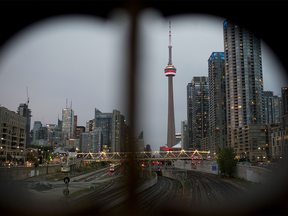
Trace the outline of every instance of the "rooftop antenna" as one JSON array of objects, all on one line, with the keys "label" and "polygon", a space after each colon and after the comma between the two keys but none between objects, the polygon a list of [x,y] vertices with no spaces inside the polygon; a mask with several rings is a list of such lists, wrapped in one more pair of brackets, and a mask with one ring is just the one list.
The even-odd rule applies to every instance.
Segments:
[{"label": "rooftop antenna", "polygon": [[68,98],[67,100],[66,98],[66,110],[67,108]]},{"label": "rooftop antenna", "polygon": [[169,47],[168,45],[169,51],[169,56],[168,65],[172,65],[172,52],[171,37],[171,21],[169,21]]},{"label": "rooftop antenna", "polygon": [[71,107],[70,107],[72,110],[72,98],[71,101]]}]

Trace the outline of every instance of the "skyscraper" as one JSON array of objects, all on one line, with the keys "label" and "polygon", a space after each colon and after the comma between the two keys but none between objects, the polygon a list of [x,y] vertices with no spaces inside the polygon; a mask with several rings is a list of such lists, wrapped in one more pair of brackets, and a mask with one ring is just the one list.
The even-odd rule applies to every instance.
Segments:
[{"label": "skyscraper", "polygon": [[[99,127],[102,128],[103,138],[103,151],[112,151],[112,121],[113,113],[103,113],[99,110],[96,107],[95,109],[95,127]],[[87,131],[87,128],[86,129]]]},{"label": "skyscraper", "polygon": [[227,132],[227,140],[229,146],[234,147],[233,129],[249,124],[264,124],[263,88],[262,67],[261,47],[260,38],[259,38],[245,28],[227,19],[223,24],[223,29],[224,41],[226,81]]},{"label": "skyscraper", "polygon": [[192,82],[192,142],[193,140],[192,145],[189,149],[196,150],[194,149],[201,150],[200,142],[202,138],[210,137],[209,136],[209,88],[208,77],[193,77]]},{"label": "skyscraper", "polygon": [[286,87],[282,87],[281,89],[282,105],[282,116],[287,115],[288,115],[288,88]]},{"label": "skyscraper", "polygon": [[187,149],[185,150],[192,149],[193,140],[192,127],[192,115],[193,109],[192,105],[193,93],[193,86],[191,81],[187,86],[187,134],[188,138],[187,142]]},{"label": "skyscraper", "polygon": [[22,116],[26,117],[26,124],[25,128],[26,140],[26,147],[28,147],[31,141],[29,137],[31,120],[32,114],[31,116],[31,111],[28,107],[28,106],[29,100],[27,104],[25,103],[23,104],[22,102],[19,106],[17,112],[20,116]]},{"label": "skyscraper", "polygon": [[68,139],[73,138],[74,119],[74,110],[73,112],[72,108],[67,108],[67,107],[64,109],[62,109],[62,135],[64,139]]},{"label": "skyscraper", "polygon": [[76,138],[76,132],[77,124],[77,120],[78,116],[76,114],[74,117],[73,130],[73,138]]},{"label": "skyscraper", "polygon": [[169,21],[169,47],[168,45],[169,52],[169,56],[168,63],[164,70],[165,74],[168,78],[168,112],[167,139],[167,145],[170,149],[171,148],[176,144],[175,133],[175,126],[174,109],[173,90],[173,78],[176,74],[176,69],[172,63],[172,54],[171,35],[171,21]]},{"label": "skyscraper", "polygon": [[281,102],[280,104],[281,99],[271,91],[263,91],[263,95],[264,111],[265,123],[267,124],[276,123],[280,123],[281,121]]},{"label": "skyscraper", "polygon": [[111,151],[116,152],[122,152],[124,151],[125,139],[125,125],[126,127],[125,120],[125,116],[120,113],[121,112],[117,110],[113,110],[112,123],[112,129],[111,133],[112,133],[111,147]]},{"label": "skyscraper", "polygon": [[218,145],[221,149],[227,145],[227,131],[226,108],[226,97],[225,64],[225,58],[223,52],[213,52],[208,60],[208,66],[209,88],[209,118],[210,136],[210,140],[208,148],[212,153],[216,152],[217,147]]}]

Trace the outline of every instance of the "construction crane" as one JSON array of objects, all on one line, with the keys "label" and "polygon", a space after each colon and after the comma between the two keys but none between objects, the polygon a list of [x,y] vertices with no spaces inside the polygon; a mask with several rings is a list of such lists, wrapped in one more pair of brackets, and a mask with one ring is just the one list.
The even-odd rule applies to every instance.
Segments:
[{"label": "construction crane", "polygon": [[29,100],[28,91],[28,86],[26,86],[27,99],[27,106],[29,104]]}]

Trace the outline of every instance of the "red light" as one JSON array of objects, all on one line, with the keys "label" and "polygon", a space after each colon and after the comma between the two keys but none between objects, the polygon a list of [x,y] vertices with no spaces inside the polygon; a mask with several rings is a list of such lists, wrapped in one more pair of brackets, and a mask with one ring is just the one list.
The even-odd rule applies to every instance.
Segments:
[{"label": "red light", "polygon": [[176,71],[170,70],[169,71],[165,71],[165,75],[167,73],[176,73]]},{"label": "red light", "polygon": [[200,162],[202,161],[198,161],[198,164],[202,163]]},{"label": "red light", "polygon": [[172,150],[172,148],[162,148],[165,150]]}]

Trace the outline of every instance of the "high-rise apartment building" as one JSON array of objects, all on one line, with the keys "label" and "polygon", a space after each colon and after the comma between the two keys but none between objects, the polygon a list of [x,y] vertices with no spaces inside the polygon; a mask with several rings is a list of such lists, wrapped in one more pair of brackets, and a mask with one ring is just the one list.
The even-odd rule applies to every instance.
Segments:
[{"label": "high-rise apartment building", "polygon": [[282,87],[281,90],[282,106],[282,116],[287,115],[288,115],[288,88],[286,87]]},{"label": "high-rise apartment building", "polygon": [[281,121],[281,98],[276,95],[271,91],[263,91],[264,112],[265,123],[267,124],[276,123],[280,123]]},{"label": "high-rise apartment building", "polygon": [[260,38],[238,24],[227,19],[223,24],[224,43],[226,80],[226,88],[227,136],[228,145],[234,148],[234,137],[232,131],[234,129],[247,124],[264,124],[263,86],[262,63]]},{"label": "high-rise apartment building", "polygon": [[212,153],[215,153],[218,145],[221,149],[227,146],[227,130],[226,107],[226,89],[225,58],[223,52],[213,52],[208,60],[208,68],[209,90],[209,117],[210,137],[210,141],[207,147]]},{"label": "high-rise apartment building", "polygon": [[96,153],[102,151],[102,130],[101,128],[94,128],[96,129],[92,132],[85,132],[80,134],[79,149],[83,152],[89,152]]},{"label": "high-rise apartment building", "polygon": [[[209,135],[209,88],[208,77],[193,77],[192,82],[191,80],[192,86],[191,84],[192,90],[192,95],[191,102],[192,118],[188,120],[188,125],[190,121],[191,123],[192,121],[192,126],[191,130],[193,131],[188,132],[188,133],[190,137],[192,133],[191,141],[192,139],[192,144],[190,144],[189,149],[193,150],[198,149],[196,150],[201,150],[200,142],[202,138],[208,137]],[[188,101],[188,104],[190,104],[190,101]],[[189,124],[188,127],[189,129]]]},{"label": "high-rise apartment building", "polygon": [[[126,122],[125,117],[124,115],[121,115],[120,111],[116,110],[113,110],[112,123],[112,131],[111,150],[113,152],[122,152],[124,151],[125,139],[125,125],[126,127],[125,120]],[[143,138],[143,135],[142,136]]]},{"label": "high-rise apartment building", "polygon": [[62,109],[62,135],[64,139],[68,139],[73,138],[74,119],[74,112],[72,108],[64,108],[66,109]]},{"label": "high-rise apartment building", "polygon": [[193,86],[191,81],[187,86],[187,137],[188,135],[187,144],[187,149],[184,150],[192,149],[193,138],[192,129],[192,115],[193,109],[192,105],[193,91],[192,92],[193,88],[192,88]]},{"label": "high-rise apartment building", "polygon": [[26,119],[25,117],[18,114],[13,111],[11,111],[4,107],[0,107],[0,157],[5,158],[5,160],[19,160],[24,158],[25,151],[26,135],[25,131],[26,125]]}]

